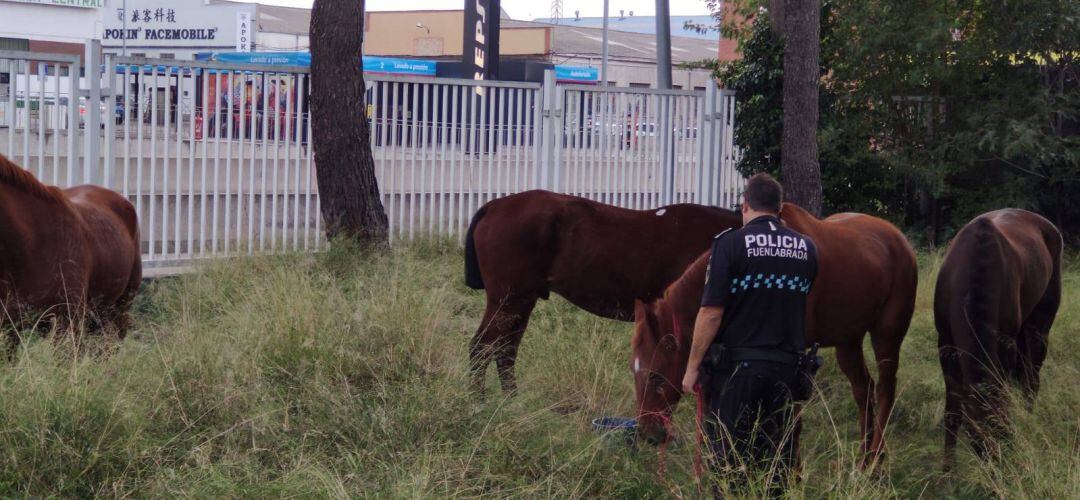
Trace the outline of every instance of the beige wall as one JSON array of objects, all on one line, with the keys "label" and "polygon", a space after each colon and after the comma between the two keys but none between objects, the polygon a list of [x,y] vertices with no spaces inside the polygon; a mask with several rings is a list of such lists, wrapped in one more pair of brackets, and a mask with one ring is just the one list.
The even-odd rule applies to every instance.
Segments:
[{"label": "beige wall", "polygon": [[[460,11],[369,12],[365,20],[365,54],[377,56],[412,56],[423,57],[460,56],[462,52],[463,22],[464,13]],[[500,55],[539,55],[548,53],[549,37],[547,27],[502,29],[500,33]],[[416,27],[419,22],[428,29]]]}]

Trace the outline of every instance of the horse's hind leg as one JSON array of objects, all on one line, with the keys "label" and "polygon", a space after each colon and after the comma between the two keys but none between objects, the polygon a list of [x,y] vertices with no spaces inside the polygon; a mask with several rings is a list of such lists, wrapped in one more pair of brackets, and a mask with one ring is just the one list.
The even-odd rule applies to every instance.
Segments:
[{"label": "horse's hind leg", "polygon": [[876,417],[874,421],[873,436],[869,449],[870,453],[868,460],[878,460],[885,451],[885,435],[892,412],[895,401],[900,352],[903,340],[906,335],[914,309],[914,300],[906,301],[897,297],[888,304],[878,323],[871,331],[871,342],[876,362],[878,374],[875,393],[875,403]]},{"label": "horse's hind leg", "polygon": [[859,427],[862,438],[861,451],[865,457],[873,440],[874,413],[872,397],[874,390],[874,382],[870,375],[865,362],[861,341],[835,347],[835,354],[840,368],[851,384],[853,397],[857,406],[859,415]]},{"label": "horse's hind leg", "polygon": [[1043,298],[1022,325],[1018,342],[1018,347],[1020,362],[1019,382],[1029,411],[1033,409],[1036,396],[1040,386],[1040,371],[1047,354],[1048,336],[1060,304],[1060,290],[1061,280],[1060,273],[1055,271],[1047,291]]},{"label": "horse's hind leg", "polygon": [[951,469],[955,461],[955,450],[961,426],[964,418],[962,405],[964,390],[957,352],[954,346],[946,345],[939,347],[939,359],[942,369],[945,387],[945,406],[943,420],[945,435],[944,439],[943,470],[947,472]]},{"label": "horse's hind leg", "polygon": [[511,391],[516,389],[514,367],[518,348],[537,298],[533,296],[516,296],[512,295],[500,300],[494,300],[489,296],[486,310],[480,326],[470,343],[470,362],[474,388],[482,393],[486,368],[489,362],[495,359],[503,391]]}]

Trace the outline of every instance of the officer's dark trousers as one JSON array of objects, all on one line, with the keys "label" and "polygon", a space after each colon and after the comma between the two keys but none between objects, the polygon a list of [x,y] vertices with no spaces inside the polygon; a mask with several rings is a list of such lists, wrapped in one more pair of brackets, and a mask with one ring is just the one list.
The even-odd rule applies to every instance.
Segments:
[{"label": "officer's dark trousers", "polygon": [[[733,363],[731,368],[712,374],[705,388],[708,407],[705,429],[711,448],[710,467],[732,481],[732,488],[741,489],[747,480],[755,478],[770,478],[770,495],[779,496],[788,472],[794,464],[796,450],[793,441],[793,411],[790,388],[794,382],[797,368],[793,365],[767,361],[743,361]],[[755,488],[759,494],[764,490]]]}]

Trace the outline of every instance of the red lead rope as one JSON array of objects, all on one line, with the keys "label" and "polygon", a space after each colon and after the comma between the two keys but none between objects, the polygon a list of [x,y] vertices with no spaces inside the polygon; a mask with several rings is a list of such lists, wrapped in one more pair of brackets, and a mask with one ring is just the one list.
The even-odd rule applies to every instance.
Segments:
[{"label": "red lead rope", "polygon": [[[704,430],[706,405],[702,387],[699,382],[693,386],[696,403],[696,420],[695,453],[693,459],[693,468],[695,480],[699,485],[705,472],[702,449],[707,438]],[[663,481],[666,474],[666,446],[668,442],[674,439],[674,429],[669,415],[662,415],[663,423],[669,431],[669,436],[659,447],[660,461],[658,474]],[[673,326],[674,336],[677,342],[682,339],[678,320],[673,316]]]},{"label": "red lead rope", "polygon": [[700,384],[695,384],[694,388],[694,392],[696,400],[696,418],[697,434],[695,454],[693,460],[693,466],[695,481],[700,483],[701,479],[705,472],[703,464],[702,448],[707,438],[704,428],[705,422],[705,401],[702,388]]}]

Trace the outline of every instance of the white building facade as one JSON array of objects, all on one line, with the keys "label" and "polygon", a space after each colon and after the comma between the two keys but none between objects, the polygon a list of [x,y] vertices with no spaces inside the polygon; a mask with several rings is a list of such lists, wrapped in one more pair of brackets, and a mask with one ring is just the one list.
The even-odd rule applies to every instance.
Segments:
[{"label": "white building facade", "polygon": [[[101,37],[103,26],[103,15],[109,3],[117,0],[0,0],[0,49],[46,51],[50,46],[55,49],[58,44],[64,44],[82,47],[87,40]],[[66,53],[77,53],[77,47],[66,48]]]}]

